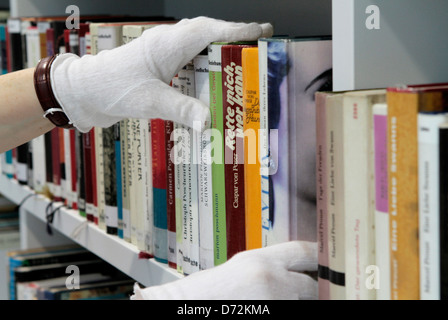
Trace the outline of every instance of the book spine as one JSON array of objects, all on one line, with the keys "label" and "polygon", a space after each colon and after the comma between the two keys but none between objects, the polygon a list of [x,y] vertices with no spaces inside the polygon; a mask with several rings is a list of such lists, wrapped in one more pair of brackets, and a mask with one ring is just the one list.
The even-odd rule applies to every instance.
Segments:
[{"label": "book spine", "polygon": [[328,192],[327,196],[328,206],[328,236],[329,266],[330,296],[332,300],[345,300],[346,296],[345,291],[345,251],[344,208],[343,181],[343,150],[342,127],[343,123],[342,114],[342,95],[337,95],[328,97],[326,107],[327,120],[326,122],[327,130],[326,134],[327,154],[327,188]]},{"label": "book spine", "polygon": [[[182,198],[183,198],[182,191],[182,178],[183,172],[181,156],[182,129],[182,125],[178,123],[173,123],[173,146],[171,154],[171,158],[174,164],[174,175],[175,197],[175,204],[176,238],[176,251],[177,271],[183,275],[183,231]],[[180,92],[180,83],[178,75],[176,75],[171,82],[172,87]]]},{"label": "book spine", "polygon": [[[191,202],[191,194],[190,190],[191,184],[191,132],[187,126],[183,125],[179,125],[180,136],[181,140],[180,145],[180,164],[181,168],[180,172],[181,174],[180,179],[181,187],[181,211],[182,227],[181,231],[182,237],[182,250],[183,258],[182,265],[183,274],[188,275],[192,273],[190,260],[191,243],[190,239],[191,223],[190,224],[191,214],[190,208]],[[187,79],[186,70],[187,66],[186,65],[178,72],[179,89],[182,94],[187,94]]]},{"label": "book spine", "polygon": [[329,268],[328,237],[328,214],[327,205],[328,187],[327,182],[328,176],[327,169],[327,165],[326,120],[326,106],[325,108],[327,94],[319,92],[315,95],[316,107],[316,202],[317,224],[318,262],[318,286],[319,300],[330,300],[329,283]]},{"label": "book spine", "polygon": [[346,300],[372,300],[376,299],[374,290],[366,285],[368,273],[366,273],[367,267],[375,264],[374,231],[374,209],[372,205],[374,200],[371,194],[373,182],[372,157],[373,147],[371,141],[372,121],[372,95],[352,95],[348,92],[344,98],[342,110],[343,114],[343,124],[344,182],[343,187],[345,210],[345,248]]},{"label": "book spine", "polygon": [[374,143],[375,147],[374,152],[375,169],[374,173],[375,179],[375,249],[376,253],[375,257],[377,266],[381,273],[379,283],[380,287],[377,291],[377,300],[390,300],[390,254],[389,231],[388,191],[387,155],[387,103],[373,105],[373,121]]},{"label": "book spine", "polygon": [[419,113],[417,117],[418,129],[418,165],[419,207],[419,242],[420,268],[420,300],[440,300],[440,242],[439,227],[440,223],[439,216],[439,149],[439,125],[447,121],[446,114],[431,114]]},{"label": "book spine", "polygon": [[258,135],[260,127],[259,83],[258,60],[258,47],[251,48],[243,48],[242,53],[243,89],[243,98],[244,110],[243,115],[244,139],[244,162],[245,186],[246,240],[246,250],[261,248],[261,242],[262,238],[261,231],[261,187],[260,164],[258,154]]},{"label": "book spine", "polygon": [[82,133],[83,139],[83,143],[84,153],[83,151],[84,159],[84,164],[83,168],[84,172],[85,198],[86,205],[85,210],[87,220],[93,223],[94,222],[93,197],[93,192],[92,187],[93,189],[92,172],[92,144],[90,132]]},{"label": "book spine", "polygon": [[103,144],[103,162],[104,184],[105,210],[105,215],[106,231],[108,234],[117,235],[118,231],[118,214],[116,184],[116,171],[115,160],[116,156],[115,149],[114,125],[107,128],[104,128],[102,132]]},{"label": "book spine", "polygon": [[142,170],[141,176],[142,191],[141,191],[143,198],[141,199],[142,207],[142,211],[138,215],[138,228],[141,230],[137,230],[137,240],[139,243],[139,232],[142,232],[142,239],[143,251],[151,256],[155,256],[155,248],[154,244],[155,240],[154,231],[154,207],[153,184],[153,174],[151,169],[152,159],[152,151],[151,153],[152,140],[151,135],[152,129],[150,120],[146,119],[139,119],[141,136],[142,162],[141,170]]},{"label": "book spine", "polygon": [[98,142],[95,137],[95,131],[93,127],[89,133],[92,147],[91,150],[91,163],[92,167],[91,168],[92,194],[92,210],[93,222],[95,225],[99,225],[98,199],[98,189],[97,182],[98,178],[97,169],[97,163],[96,159],[97,155],[96,150],[96,145]]},{"label": "book spine", "polygon": [[237,253],[246,250],[245,225],[245,206],[244,183],[244,138],[243,115],[243,88],[242,90],[243,78],[241,55],[241,51],[243,47],[239,45],[226,45],[222,47],[222,65],[223,79],[222,88],[223,100],[224,136],[225,175],[226,205],[227,256],[228,259]]},{"label": "book spine", "polygon": [[448,211],[448,148],[446,147],[448,144],[448,123],[440,124],[439,131],[439,168],[440,166],[439,175],[439,217],[440,221],[439,226],[440,260],[439,269],[440,267],[440,299],[444,300],[448,299],[448,231],[448,215],[446,214]]},{"label": "book spine", "polygon": [[168,244],[168,256],[167,254],[169,268],[177,269],[177,252],[176,229],[176,214],[175,175],[175,165],[172,156],[172,150],[174,146],[172,134],[174,129],[174,122],[167,120],[164,121],[165,127],[165,138],[166,150],[165,154],[166,160],[166,168],[167,201],[167,222]]},{"label": "book spine", "polygon": [[165,124],[163,119],[151,119],[151,124],[152,168],[153,189],[154,207],[154,254],[156,260],[163,263],[167,263],[168,259],[167,254],[168,254],[167,217],[167,170],[165,151],[166,147],[165,138]]},{"label": "book spine", "polygon": [[[189,194],[188,215],[189,232],[188,237],[190,249],[190,272],[193,273],[199,271],[200,252],[199,245],[199,205],[198,186],[199,182],[198,171],[198,153],[200,149],[200,144],[201,128],[195,128],[195,124],[193,124],[193,128],[187,128],[190,139],[188,147],[189,149],[189,157],[187,166],[188,170],[188,182],[187,189]],[[186,95],[192,97],[196,97],[195,78],[195,73],[193,61],[190,61],[186,66],[185,73]]]},{"label": "book spine", "polygon": [[76,135],[76,139],[75,144],[77,159],[76,157],[77,171],[77,184],[76,188],[77,192],[77,200],[79,213],[81,217],[86,217],[86,210],[85,187],[84,160],[83,133],[75,129]]},{"label": "book spine", "polygon": [[[200,255],[199,269],[202,270],[208,269],[214,266],[213,239],[213,219],[212,196],[212,177],[211,154],[211,133],[209,129],[205,129],[201,134],[198,134],[198,146],[197,150],[198,168],[198,188],[199,210],[199,233]],[[207,52],[203,52],[194,58],[195,78],[196,98],[202,101],[208,106],[210,105],[210,93],[208,57]]]},{"label": "book spine", "polygon": [[270,210],[270,184],[271,178],[269,172],[269,142],[268,107],[268,41],[258,41],[259,59],[259,65],[260,113],[259,150],[261,185],[261,219],[262,223],[261,227],[262,237],[262,247],[265,247],[272,243],[272,227]]},{"label": "book spine", "polygon": [[131,242],[131,228],[130,201],[131,197],[130,195],[129,178],[131,169],[130,166],[130,142],[130,119],[123,119],[120,126],[121,133],[122,161],[122,170],[123,178],[122,176],[123,188],[122,192],[123,194],[123,237],[126,242]]},{"label": "book spine", "polygon": [[388,91],[388,158],[389,202],[391,260],[391,300],[416,300],[420,299],[419,278],[418,226],[418,169],[417,130],[418,94]]},{"label": "book spine", "polygon": [[71,149],[70,131],[72,130],[64,130],[63,132],[64,144],[64,148],[65,170],[65,194],[66,204],[69,209],[73,208],[72,185],[72,172],[71,165],[72,167],[71,160],[71,153],[72,147]]},{"label": "book spine", "polygon": [[95,213],[95,217],[98,221],[98,227],[102,230],[106,231],[105,195],[104,169],[104,151],[103,132],[103,128],[97,127],[93,128],[96,143],[95,144],[95,151],[96,173],[97,180],[96,187],[97,201],[97,205]]},{"label": "book spine", "polygon": [[[62,201],[61,192],[61,187],[60,164],[60,154],[59,149],[60,141],[59,128],[53,128],[51,132],[52,134],[52,174],[53,188],[52,193],[55,201]],[[20,158],[18,160],[20,163]]]},{"label": "book spine", "polygon": [[117,233],[118,237],[122,239],[124,238],[123,233],[123,184],[122,180],[123,176],[122,169],[122,161],[121,138],[121,121],[113,125],[114,129],[114,137],[115,155],[116,185],[117,219],[118,217],[117,224]]},{"label": "book spine", "polygon": [[212,178],[213,210],[213,220],[214,226],[213,230],[214,242],[214,264],[217,265],[221,264],[227,260],[226,219],[225,187],[224,184],[225,179],[224,166],[223,140],[224,132],[223,118],[222,85],[221,52],[222,44],[213,43],[208,46],[210,97],[210,109],[212,122],[211,126],[213,130],[212,135],[213,141],[211,145],[214,152],[212,159]]}]

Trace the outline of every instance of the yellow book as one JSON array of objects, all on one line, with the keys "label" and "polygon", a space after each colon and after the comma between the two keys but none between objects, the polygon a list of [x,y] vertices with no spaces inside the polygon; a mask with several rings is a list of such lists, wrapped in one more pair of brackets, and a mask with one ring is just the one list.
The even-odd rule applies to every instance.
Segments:
[{"label": "yellow book", "polygon": [[448,86],[427,85],[423,86],[396,87],[389,88],[387,93],[388,115],[388,163],[390,230],[391,266],[391,300],[420,300],[419,267],[419,260],[418,179],[418,150],[417,117],[419,112],[432,112],[441,111],[447,107],[443,105],[443,95],[447,94]]},{"label": "yellow book", "polygon": [[260,128],[259,99],[259,84],[258,61],[258,48],[256,47],[242,49],[243,88],[244,124],[243,128],[245,137],[244,143],[245,165],[245,185],[246,237],[246,249],[251,249],[260,248],[262,244],[261,232],[262,228],[261,223],[261,186],[260,165],[258,151],[258,132]]}]

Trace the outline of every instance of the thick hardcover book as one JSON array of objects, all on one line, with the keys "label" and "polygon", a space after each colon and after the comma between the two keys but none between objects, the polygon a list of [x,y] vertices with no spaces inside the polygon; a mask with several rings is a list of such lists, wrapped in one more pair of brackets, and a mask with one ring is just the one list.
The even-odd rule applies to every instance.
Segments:
[{"label": "thick hardcover book", "polygon": [[388,88],[387,96],[388,108],[388,159],[390,234],[391,258],[391,300],[405,300],[420,299],[420,282],[418,281],[420,272],[419,261],[419,234],[418,209],[419,205],[418,196],[418,149],[417,116],[419,112],[440,112],[446,109],[446,96],[448,92],[448,85],[442,84],[416,86],[394,87]]},{"label": "thick hardcover book", "polygon": [[222,84],[223,118],[224,124],[223,149],[225,162],[224,169],[225,174],[226,212],[227,252],[227,259],[231,258],[235,254],[246,249],[245,225],[244,154],[243,93],[243,77],[241,55],[242,49],[251,46],[250,44],[233,44],[222,46],[222,75],[223,79]]},{"label": "thick hardcover book", "polygon": [[390,300],[390,252],[389,231],[388,186],[387,163],[387,103],[378,103],[373,106],[373,116],[372,116],[374,140],[374,157],[375,167],[374,171],[375,181],[375,220],[374,224],[375,228],[375,264],[381,272],[379,280],[379,287],[377,290],[377,300]]},{"label": "thick hardcover book", "polygon": [[258,137],[260,126],[259,82],[258,59],[258,47],[242,48],[243,95],[243,109],[244,147],[244,171],[245,213],[246,239],[246,249],[252,249],[261,248],[261,242],[262,238],[261,233],[261,184],[260,165],[258,147]]},{"label": "thick hardcover book", "polygon": [[213,129],[212,136],[213,141],[211,145],[212,151],[212,183],[213,205],[213,219],[214,227],[213,229],[214,261],[215,266],[227,261],[226,219],[226,206],[224,162],[223,142],[224,130],[223,118],[222,85],[221,52],[222,43],[213,43],[208,46],[210,96],[211,128]]},{"label": "thick hardcover book", "polygon": [[163,119],[151,119],[151,132],[152,170],[153,188],[152,188],[154,203],[154,255],[156,260],[160,262],[167,263],[168,259],[167,253],[168,255],[167,216],[167,166],[166,157],[165,124]]},{"label": "thick hardcover book", "polygon": [[448,240],[448,214],[447,216],[448,208],[448,148],[446,147],[448,144],[448,123],[440,124],[439,133],[439,165],[440,169],[439,174],[439,222],[440,264],[439,266],[440,270],[440,300],[448,300]]},{"label": "thick hardcover book", "polygon": [[374,103],[386,103],[386,90],[365,90],[345,93],[342,110],[343,116],[343,128],[344,178],[343,192],[345,199],[345,258],[346,300],[375,300],[377,295],[372,282],[368,282],[372,275],[366,270],[375,263],[375,241],[374,178],[374,149],[372,116]]},{"label": "thick hardcover book", "polygon": [[417,117],[418,129],[418,168],[419,222],[419,254],[421,258],[419,259],[420,267],[420,300],[440,300],[440,238],[439,231],[440,221],[439,216],[440,212],[439,205],[440,198],[439,185],[439,174],[440,170],[439,161],[439,126],[448,120],[446,113],[419,113]]}]

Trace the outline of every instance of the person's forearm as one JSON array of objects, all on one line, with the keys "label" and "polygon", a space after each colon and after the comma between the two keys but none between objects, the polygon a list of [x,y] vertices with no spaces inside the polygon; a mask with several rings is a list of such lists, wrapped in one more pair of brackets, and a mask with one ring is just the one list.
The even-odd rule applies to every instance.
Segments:
[{"label": "person's forearm", "polygon": [[34,68],[30,68],[0,76],[0,153],[20,145],[51,130],[54,126],[50,121],[43,117],[43,111],[36,94],[33,80]]}]

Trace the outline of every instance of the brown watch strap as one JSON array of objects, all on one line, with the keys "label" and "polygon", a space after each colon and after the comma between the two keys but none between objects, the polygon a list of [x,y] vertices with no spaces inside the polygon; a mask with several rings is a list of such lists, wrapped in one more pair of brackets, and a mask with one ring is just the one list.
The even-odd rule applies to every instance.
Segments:
[{"label": "brown watch strap", "polygon": [[72,124],[66,115],[64,111],[57,101],[54,95],[51,87],[50,78],[50,67],[57,55],[53,55],[48,57],[42,58],[38,63],[35,69],[34,74],[34,85],[37,96],[40,103],[44,111],[44,115],[43,116],[49,120],[58,127],[69,129],[74,128]]}]

